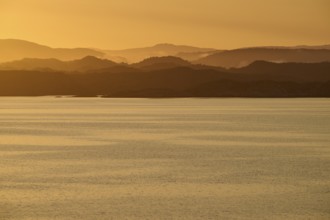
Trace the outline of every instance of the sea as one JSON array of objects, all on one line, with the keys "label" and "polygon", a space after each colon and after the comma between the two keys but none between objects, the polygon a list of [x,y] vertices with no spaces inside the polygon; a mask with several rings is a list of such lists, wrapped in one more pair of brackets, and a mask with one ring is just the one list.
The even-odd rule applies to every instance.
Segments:
[{"label": "sea", "polygon": [[66,220],[151,219],[319,219],[330,219],[330,99],[283,99],[223,98],[135,99],[56,97],[0,97],[0,219],[29,220],[41,220],[62,219]]}]

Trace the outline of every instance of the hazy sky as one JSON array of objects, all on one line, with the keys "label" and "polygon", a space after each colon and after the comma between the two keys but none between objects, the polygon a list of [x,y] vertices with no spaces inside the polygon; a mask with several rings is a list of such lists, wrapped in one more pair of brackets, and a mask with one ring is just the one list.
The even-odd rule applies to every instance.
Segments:
[{"label": "hazy sky", "polygon": [[246,46],[271,45],[330,44],[330,0],[324,0],[0,0],[0,38],[10,38],[23,39],[57,47],[95,47],[111,49],[116,49],[145,46],[162,43],[186,44],[206,47],[227,48],[234,48]]}]

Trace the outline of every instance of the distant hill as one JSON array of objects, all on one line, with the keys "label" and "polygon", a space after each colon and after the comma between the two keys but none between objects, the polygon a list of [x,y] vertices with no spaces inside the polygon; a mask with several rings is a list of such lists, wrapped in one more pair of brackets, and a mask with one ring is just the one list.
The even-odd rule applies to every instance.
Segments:
[{"label": "distant hill", "polygon": [[63,48],[54,48],[22,40],[12,39],[0,40],[0,63],[24,59],[24,58],[51,59],[55,59],[63,61],[77,60],[87,56],[93,56],[99,58],[111,60],[118,63],[137,63],[152,57],[162,57],[173,56],[198,64],[229,68],[246,66],[255,61],[262,60],[273,62],[320,62],[329,61],[330,45],[308,46],[303,45],[290,47],[273,46],[249,48],[244,48],[233,50],[221,50],[210,48],[202,48],[191,46],[168,44],[158,44],[150,47],[146,47],[120,50],[108,50],[100,49],[78,48],[69,49]]},{"label": "distant hill", "polygon": [[180,52],[175,55],[175,56],[179,57],[183,59],[191,62],[194,61],[201,59],[221,51],[222,50],[210,50],[212,51],[196,52]]},{"label": "distant hill", "polygon": [[262,47],[259,48],[270,48],[277,49],[275,48],[280,49],[325,49],[330,50],[330,45],[313,45],[315,46],[307,45],[299,45],[297,46],[278,46]]},{"label": "distant hill", "polygon": [[130,65],[133,67],[146,70],[154,70],[165,69],[169,69],[177,67],[191,66],[192,64],[189,62],[177,57],[171,56],[168,56],[164,57],[154,57],[148,58],[138,63]]},{"label": "distant hill", "polygon": [[46,59],[26,58],[21,60],[4,63],[0,64],[0,70],[26,70],[52,71],[75,72],[85,72],[95,70],[105,69],[120,65],[116,63],[109,60],[101,59],[92,56],[88,56],[78,60],[68,61],[62,61],[55,59]]},{"label": "distant hill", "polygon": [[69,95],[67,94],[88,95],[94,92],[83,87],[75,80],[70,77],[72,75],[61,73],[56,72],[24,71],[0,71],[0,96],[31,96],[54,95]]},{"label": "distant hill", "polygon": [[8,62],[0,64],[0,70],[30,70],[49,71],[72,72],[103,72],[107,71],[116,72],[130,72],[139,70],[143,70],[147,71],[156,70],[169,69],[177,67],[189,67],[193,69],[204,69],[225,70],[221,68],[199,65],[192,64],[189,62],[180,58],[171,56],[163,57],[156,57],[148,58],[138,63],[132,64],[130,65],[121,63],[119,64],[109,60],[96,58],[97,57],[88,56],[78,60],[68,61],[61,61],[57,59],[46,59],[26,58],[21,60]]},{"label": "distant hill", "polygon": [[225,69],[220,67],[216,67],[197,64],[194,64],[181,58],[173,56],[167,56],[163,57],[154,57],[148,58],[138,63],[128,65],[133,68],[149,71],[154,70],[160,70],[173,69],[179,67],[188,67],[192,69],[201,70],[211,70],[224,71],[228,71]]},{"label": "distant hill", "polygon": [[[186,46],[179,46],[168,44],[161,44],[151,47],[114,51],[105,51],[90,49],[56,49],[26,41],[14,40],[0,40],[0,62],[6,60],[7,62],[0,63],[0,96],[72,95],[79,96],[132,97],[330,97],[330,52],[327,45],[321,46],[275,47],[245,48],[241,49],[224,51]],[[103,57],[112,57],[120,62],[114,62]],[[123,60],[134,63],[121,63]],[[195,58],[199,59],[192,62]]]},{"label": "distant hill", "polygon": [[262,80],[285,81],[304,82],[315,82],[326,81],[330,80],[330,62],[314,63],[273,63],[265,61],[256,61],[248,66],[240,68],[234,68],[227,70],[235,75],[236,74],[240,74],[239,77],[242,80],[247,80],[251,81]]},{"label": "distant hill", "polygon": [[28,58],[53,59],[57,59],[66,61],[69,60],[80,59],[87,56],[93,56],[102,58],[105,54],[102,52],[96,50],[84,48],[65,49],[59,48],[53,48],[26,41],[13,39],[6,39],[4,40],[0,40],[0,63]]},{"label": "distant hill", "polygon": [[106,97],[330,97],[330,63],[298,64],[300,63],[276,64],[262,61],[258,61],[245,68],[227,70],[227,72],[214,69],[194,69],[191,67],[182,66],[169,69],[162,69],[145,71],[144,69],[133,68],[129,66],[114,66],[109,68],[82,74],[72,74],[56,72],[42,71],[0,71],[0,96],[19,96],[54,95],[94,96],[99,95]]},{"label": "distant hill", "polygon": [[107,53],[107,57],[121,57],[127,60],[128,63],[136,63],[151,57],[152,57],[175,56],[183,58],[187,55],[185,54],[194,53],[210,53],[210,51],[216,51],[215,49],[209,48],[201,48],[189,46],[176,45],[170,44],[157,44],[157,45],[150,47],[139,48],[120,50],[106,50],[103,52]]},{"label": "distant hill", "polygon": [[88,56],[81,59],[67,62],[68,65],[72,70],[77,71],[83,72],[87,71],[103,69],[110,68],[118,65],[118,64],[112,61],[105,59],[100,59],[92,56]]},{"label": "distant hill", "polygon": [[261,81],[256,81],[244,82],[228,80],[220,80],[201,84],[191,89],[185,91],[185,95],[189,97],[242,97],[265,98],[277,98],[300,97],[330,97],[330,81],[324,82],[314,82],[316,83],[309,82],[299,83],[295,82]]},{"label": "distant hill", "polygon": [[330,61],[330,50],[322,49],[292,49],[270,48],[247,48],[245,49],[230,50],[216,53],[201,59],[197,60],[195,63],[213,66],[218,66],[228,68],[237,68],[249,65],[255,61],[261,60],[279,63],[291,62],[308,63],[312,63],[325,62]]}]

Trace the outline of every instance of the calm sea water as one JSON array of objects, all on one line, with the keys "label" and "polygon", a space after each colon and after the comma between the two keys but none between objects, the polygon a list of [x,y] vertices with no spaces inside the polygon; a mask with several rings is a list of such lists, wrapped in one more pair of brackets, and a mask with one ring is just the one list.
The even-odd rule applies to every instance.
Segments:
[{"label": "calm sea water", "polygon": [[0,98],[0,219],[18,219],[22,220],[49,219],[231,219],[330,219],[330,99],[121,99],[40,97],[42,98]]}]

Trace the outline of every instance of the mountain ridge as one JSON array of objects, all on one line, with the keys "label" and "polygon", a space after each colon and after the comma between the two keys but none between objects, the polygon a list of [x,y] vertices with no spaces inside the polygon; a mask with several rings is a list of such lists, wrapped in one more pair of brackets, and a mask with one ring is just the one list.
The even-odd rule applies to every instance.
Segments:
[{"label": "mountain ridge", "polygon": [[6,62],[28,58],[41,58],[46,59],[53,58],[66,61],[81,58],[89,55],[102,58],[106,55],[102,52],[87,48],[53,48],[35,43],[27,41],[14,39],[9,39],[1,40],[0,38],[0,62]]},{"label": "mountain ridge", "polygon": [[0,70],[48,70],[68,72],[83,72],[101,69],[104,69],[116,66],[121,64],[119,64],[109,60],[104,59],[100,59],[92,56],[87,56],[77,60],[63,61],[53,58],[48,59],[30,58],[25,58],[21,60],[13,61],[0,64]]},{"label": "mountain ridge", "polygon": [[224,71],[220,69],[199,69],[194,66],[178,66],[168,69],[149,70],[134,68],[128,65],[121,66],[121,65],[107,69],[97,70],[80,74],[72,74],[61,72],[41,70],[37,71],[21,71],[17,70],[5,71],[0,71],[0,96],[12,96],[61,95],[88,96],[121,97],[330,97],[330,62],[305,64],[293,63],[279,64],[262,61],[258,61],[247,67],[236,69],[232,69]]},{"label": "mountain ridge", "polygon": [[237,68],[247,66],[255,61],[262,60],[272,62],[284,63],[288,62],[311,63],[326,62],[330,61],[330,50],[324,49],[305,49],[301,48],[297,49],[287,48],[284,49],[280,48],[239,48],[241,49],[230,50],[219,52],[213,54],[198,60],[193,63],[228,68]]},{"label": "mountain ridge", "polygon": [[[140,62],[148,58],[153,57],[175,56],[188,61],[197,64],[209,65],[228,68],[245,66],[257,60],[263,59],[274,62],[314,62],[329,61],[330,57],[328,53],[330,51],[330,45],[308,46],[303,45],[299,46],[275,46],[253,47],[240,48],[231,50],[222,50],[214,48],[205,48],[183,45],[178,45],[167,43],[162,43],[147,47],[141,47],[119,50],[94,49],[88,48],[54,48],[23,40],[15,39],[0,39],[0,63],[29,58],[33,58],[46,59],[53,58],[65,61],[80,59],[87,56],[92,56],[100,58],[112,60],[118,63],[126,63],[130,64]],[[296,53],[297,58],[285,59],[290,54]],[[257,55],[258,50],[268,51],[268,53],[261,53]],[[326,59],[317,59],[314,57],[326,56]],[[298,52],[305,51],[305,58]],[[279,50],[284,52],[277,56]],[[322,51],[328,54],[322,55]]]}]

